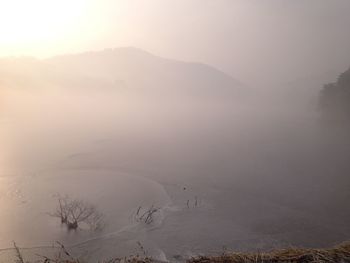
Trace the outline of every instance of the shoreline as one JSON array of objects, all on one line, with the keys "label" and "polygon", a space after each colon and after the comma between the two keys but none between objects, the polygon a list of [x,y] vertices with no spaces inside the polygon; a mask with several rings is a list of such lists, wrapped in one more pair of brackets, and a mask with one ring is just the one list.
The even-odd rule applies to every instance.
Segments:
[{"label": "shoreline", "polygon": [[[125,204],[122,209],[125,219],[119,219],[120,222],[127,222],[127,224],[121,225],[114,230],[113,231],[114,226],[109,226],[112,231],[104,233],[100,235],[87,238],[80,240],[76,242],[66,243],[68,247],[78,246],[85,243],[95,240],[112,237],[135,227],[135,223],[130,221],[129,215],[131,214],[127,211],[131,211],[137,208],[136,204],[139,204],[137,196],[144,196],[142,202],[151,205],[154,201],[163,207],[170,204],[170,199],[162,185],[155,181],[149,178],[145,177],[141,177],[138,175],[131,175],[126,173],[122,173],[118,172],[118,176],[115,175],[116,171],[97,170],[93,170],[89,169],[87,173],[97,174],[97,176],[100,180],[101,173],[107,173],[107,177],[104,177],[104,180],[115,182],[113,181],[124,181],[129,182],[130,187],[136,187],[135,182],[137,182],[137,188],[142,189],[143,192],[137,192],[133,195],[135,195],[134,201],[128,201],[130,206],[129,207]],[[57,180],[54,179],[60,178],[52,175],[38,175],[33,178],[31,176],[27,176],[21,177],[22,176],[11,177],[9,178],[19,181],[25,181],[25,185],[29,180],[29,188],[33,188],[33,184],[37,188],[36,182],[38,178],[41,180],[45,177],[44,181],[50,180],[49,184],[54,184]],[[18,242],[19,247],[27,250],[41,248],[52,248],[52,246],[42,245],[38,244],[34,244],[31,246],[21,246],[21,241],[14,237],[8,239],[10,240],[14,240]],[[14,209],[12,213],[14,213],[18,210],[24,210],[23,206],[24,207],[28,205],[28,203],[33,203],[35,198],[31,197],[29,202],[28,199],[22,207],[11,207],[11,204],[7,204],[10,209]],[[109,195],[105,193],[99,193],[100,202],[109,199]],[[11,246],[3,246],[0,251],[12,250]],[[76,173],[86,173],[86,171],[82,170],[69,171],[69,172]],[[18,202],[19,198],[18,196],[14,196],[15,201]],[[10,228],[8,229],[13,229],[13,224],[5,227]],[[58,238],[53,237],[51,240],[58,240],[64,242]],[[25,193],[20,193],[23,194],[25,199],[29,197],[26,196],[26,190]],[[23,184],[19,188],[18,185],[15,186],[22,190]],[[40,212],[33,216],[33,217],[40,215]],[[112,216],[108,219],[114,221]],[[0,201],[5,202],[8,200],[0,200]],[[117,202],[121,202],[124,200],[120,198],[121,200]],[[119,212],[115,211],[119,216],[120,218]],[[131,196],[134,194],[130,194],[126,196]],[[113,206],[114,200],[111,200]],[[113,187],[108,187],[113,190]],[[112,196],[115,193],[111,192]],[[86,181],[87,179],[85,176],[84,178]],[[48,192],[50,190],[44,189]],[[118,187],[122,187],[123,190],[123,185]],[[96,175],[92,175],[93,178]],[[28,188],[28,185],[24,186]],[[108,211],[108,208],[104,210]],[[11,230],[10,230],[9,234],[11,234]],[[89,176],[90,181],[91,176]],[[136,205],[131,205],[134,203]],[[115,212],[111,212],[115,214]]]}]

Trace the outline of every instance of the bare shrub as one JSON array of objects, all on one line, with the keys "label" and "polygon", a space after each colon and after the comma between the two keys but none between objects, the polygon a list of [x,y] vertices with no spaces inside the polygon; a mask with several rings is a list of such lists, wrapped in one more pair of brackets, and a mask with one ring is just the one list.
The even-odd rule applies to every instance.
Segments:
[{"label": "bare shrub", "polygon": [[136,221],[143,222],[147,224],[151,224],[154,220],[154,214],[160,211],[160,208],[153,205],[151,207],[146,209],[147,210],[142,211],[142,207],[141,206],[139,207],[138,208],[136,213],[135,216]]},{"label": "bare shrub", "polygon": [[25,263],[21,252],[20,251],[20,250],[16,244],[17,243],[13,242],[16,255],[16,261],[14,262],[19,263]]},{"label": "bare shrub", "polygon": [[60,218],[62,224],[67,224],[69,212],[69,204],[70,200],[69,200],[68,196],[61,197],[63,196],[58,195],[57,199],[58,203],[57,207],[55,212],[50,214],[51,216],[55,217]]},{"label": "bare shrub", "polygon": [[104,217],[102,213],[99,212],[97,208],[93,205],[78,199],[71,199],[67,196],[62,197],[58,195],[58,204],[55,212],[50,214],[51,216],[59,218],[61,221],[61,223],[66,225],[68,230],[77,230],[80,224],[84,224],[88,226],[92,230],[97,230],[102,229],[104,225],[103,220]]}]

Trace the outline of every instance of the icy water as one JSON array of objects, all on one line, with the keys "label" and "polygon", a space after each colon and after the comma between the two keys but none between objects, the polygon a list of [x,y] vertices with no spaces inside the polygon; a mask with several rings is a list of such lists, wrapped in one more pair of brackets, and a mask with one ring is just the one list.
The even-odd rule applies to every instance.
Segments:
[{"label": "icy water", "polygon": [[[53,253],[49,247],[56,241],[63,242],[75,255],[84,257],[91,261],[112,257],[139,253],[137,242],[141,242],[149,254],[162,260],[181,261],[190,256],[202,253],[220,253],[224,247],[235,250],[256,250],[287,246],[327,246],[350,239],[349,210],[348,202],[350,185],[348,181],[350,148],[346,133],[340,130],[331,130],[318,123],[314,113],[291,111],[285,108],[272,107],[252,111],[249,106],[239,107],[208,106],[159,111],[154,109],[136,107],[127,111],[109,106],[96,110],[94,106],[102,104],[81,98],[84,110],[75,108],[63,98],[58,105],[30,106],[31,111],[14,111],[2,116],[0,139],[2,149],[0,183],[0,248],[0,257],[11,261],[13,250],[7,250],[15,240],[28,257],[38,254]],[[58,220],[47,215],[55,209],[56,194],[67,195],[88,201],[96,205],[106,216],[106,226],[101,233],[88,231],[68,232]],[[139,206],[146,207],[154,205],[160,208],[153,223],[149,225],[133,221],[133,215]]]},{"label": "icy water", "polygon": [[[29,176],[7,177],[1,177],[1,201],[2,212],[0,216],[0,220],[5,227],[1,227],[1,247],[10,247],[12,240],[25,247],[50,245],[53,241],[61,241],[68,245],[75,244],[104,233],[115,232],[132,223],[130,219],[133,212],[140,206],[150,206],[154,204],[158,206],[163,206],[169,201],[166,194],[161,185],[145,178],[115,172],[99,170],[64,170]],[[53,213],[57,205],[57,193],[63,196],[67,195],[73,199],[80,199],[96,205],[105,215],[106,227],[102,232],[95,233],[67,231],[64,226],[60,225],[59,219],[51,217],[48,213]]]}]

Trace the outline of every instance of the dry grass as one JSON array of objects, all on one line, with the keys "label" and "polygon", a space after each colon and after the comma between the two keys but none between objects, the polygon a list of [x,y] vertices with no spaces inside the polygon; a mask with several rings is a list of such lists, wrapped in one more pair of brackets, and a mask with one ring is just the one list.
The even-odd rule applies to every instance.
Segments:
[{"label": "dry grass", "polygon": [[[346,242],[335,247],[326,249],[312,249],[294,248],[275,250],[263,253],[228,253],[224,252],[221,256],[202,256],[190,259],[186,263],[288,263],[343,263],[350,262],[350,242]],[[39,263],[84,263],[81,261],[72,257],[62,244],[59,243],[61,247],[61,251],[56,258],[52,259],[41,255],[42,260],[35,261]],[[145,255],[139,256],[140,255],[121,258],[116,258],[98,263],[161,263],[158,261],[154,260],[143,253]],[[24,263],[24,261],[20,251],[15,244],[15,246],[17,253],[17,262]]]},{"label": "dry grass", "polygon": [[332,248],[326,249],[308,249],[294,248],[279,250],[275,250],[270,252],[262,253],[226,253],[222,255],[218,256],[210,257],[200,257],[194,258],[188,261],[188,263],[281,263],[323,263],[330,262],[334,263],[338,262],[341,263],[350,262],[350,242],[347,242]]}]

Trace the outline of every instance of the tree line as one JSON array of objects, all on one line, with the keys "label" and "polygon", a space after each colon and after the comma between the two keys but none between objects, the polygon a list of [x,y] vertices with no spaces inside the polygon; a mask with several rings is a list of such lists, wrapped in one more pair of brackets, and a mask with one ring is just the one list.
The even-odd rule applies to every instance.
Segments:
[{"label": "tree line", "polygon": [[323,86],[320,94],[319,107],[322,113],[323,117],[328,119],[341,121],[343,122],[350,123],[350,67],[348,70],[339,75],[337,81],[333,83],[329,83]]}]

